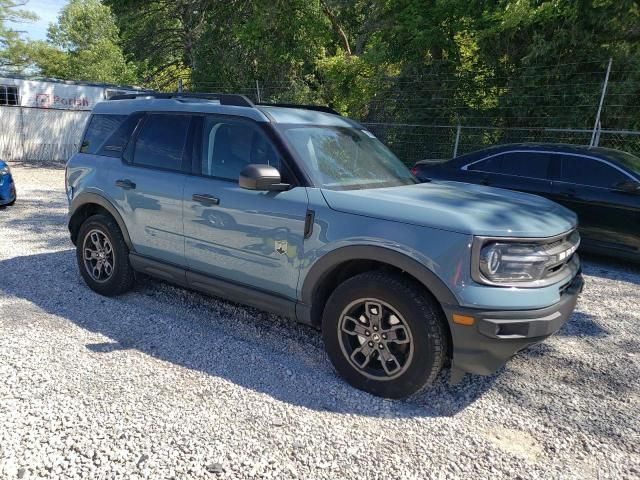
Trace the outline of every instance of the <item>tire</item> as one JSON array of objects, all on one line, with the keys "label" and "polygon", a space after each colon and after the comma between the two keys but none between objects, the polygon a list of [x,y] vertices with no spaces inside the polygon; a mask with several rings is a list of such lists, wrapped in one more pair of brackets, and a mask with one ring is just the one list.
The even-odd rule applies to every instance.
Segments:
[{"label": "tire", "polygon": [[[135,277],[128,258],[129,251],[119,227],[112,217],[102,214],[98,214],[85,219],[79,230],[76,244],[76,255],[80,273],[87,285],[96,292],[105,296],[114,296],[130,290],[133,285]],[[102,245],[101,253],[97,245],[93,240],[98,240],[98,245]],[[96,264],[102,262],[101,268]],[[92,251],[91,256],[87,250]]]},{"label": "tire", "polygon": [[322,332],[326,350],[337,372],[352,386],[375,395],[388,398],[404,398],[417,392],[435,379],[444,364],[448,347],[448,336],[443,316],[435,299],[416,283],[400,275],[371,271],[354,276],[337,287],[328,300],[323,313]]}]

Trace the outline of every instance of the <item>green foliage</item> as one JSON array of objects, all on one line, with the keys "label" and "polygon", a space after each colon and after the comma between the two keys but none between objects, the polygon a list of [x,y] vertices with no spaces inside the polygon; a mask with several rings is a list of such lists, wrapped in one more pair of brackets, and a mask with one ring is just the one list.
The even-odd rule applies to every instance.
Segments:
[{"label": "green foliage", "polygon": [[24,40],[20,32],[8,27],[8,22],[26,22],[33,21],[37,19],[36,15],[20,8],[24,2],[20,2],[12,0],[0,0],[0,68],[6,70],[20,73],[27,67],[29,55],[27,43]]},{"label": "green foliage", "polygon": [[[491,125],[497,127],[592,127],[607,60],[614,58],[610,89],[613,98],[633,99],[640,96],[640,3],[634,0],[103,0],[71,0],[51,29],[47,42],[27,42],[0,26],[0,43],[4,57],[21,66],[30,61],[46,75],[112,82],[138,82],[156,89],[175,89],[180,78],[187,89],[205,91],[236,91],[264,101],[324,103],[364,121],[438,125]],[[605,104],[602,117],[604,127],[640,128],[640,119],[634,101]],[[0,19],[19,14],[14,1],[0,0]]]}]

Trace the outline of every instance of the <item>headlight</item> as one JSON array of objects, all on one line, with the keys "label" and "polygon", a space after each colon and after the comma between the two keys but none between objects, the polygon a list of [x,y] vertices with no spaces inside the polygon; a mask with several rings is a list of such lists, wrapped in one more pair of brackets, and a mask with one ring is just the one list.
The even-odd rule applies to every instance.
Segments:
[{"label": "headlight", "polygon": [[3,166],[5,167],[0,167],[0,176],[2,175],[6,175],[10,174],[10,170],[9,166]]},{"label": "headlight", "polygon": [[505,243],[491,243],[481,249],[479,265],[481,273],[487,279],[495,283],[510,282],[528,282],[541,279],[551,258],[541,247],[527,244]]},{"label": "headlight", "polygon": [[573,232],[549,239],[518,241],[518,239],[494,239],[477,237],[474,241],[472,275],[473,279],[481,283],[509,286],[538,286],[542,283],[549,283],[562,274],[564,268],[569,262],[579,246],[580,238],[577,232]]}]

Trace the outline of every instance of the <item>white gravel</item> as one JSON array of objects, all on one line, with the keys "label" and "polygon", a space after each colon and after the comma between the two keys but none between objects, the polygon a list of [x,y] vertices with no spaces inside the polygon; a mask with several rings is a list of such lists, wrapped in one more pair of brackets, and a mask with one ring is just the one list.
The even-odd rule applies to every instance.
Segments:
[{"label": "white gravel", "polygon": [[0,478],[304,478],[533,478],[640,478],[640,268],[600,259],[585,261],[586,287],[573,318],[559,334],[517,356],[499,374],[489,377],[467,377],[460,386],[450,387],[442,377],[430,391],[407,401],[386,401],[352,389],[336,376],[324,352],[319,333],[310,328],[144,277],[132,292],[114,299],[102,298],[88,289],[80,279],[65,224],[64,169],[12,165],[19,193],[16,206],[0,210]]}]

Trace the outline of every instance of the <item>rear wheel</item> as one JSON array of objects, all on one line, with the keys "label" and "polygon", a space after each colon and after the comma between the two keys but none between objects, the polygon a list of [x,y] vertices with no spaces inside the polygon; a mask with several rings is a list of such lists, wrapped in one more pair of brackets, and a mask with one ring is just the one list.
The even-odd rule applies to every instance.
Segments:
[{"label": "rear wheel", "polygon": [[376,272],[367,272],[353,277],[338,286],[327,302],[323,316],[322,329],[326,349],[335,368],[352,386],[376,395],[391,398],[403,398],[416,392],[435,379],[445,360],[448,339],[442,317],[435,300],[414,282],[399,275]]},{"label": "rear wheel", "polygon": [[90,216],[81,226],[77,238],[76,254],[78,265],[83,279],[91,289],[105,296],[111,296],[123,293],[132,287],[134,280],[134,273],[129,263],[128,257],[129,251],[117,223],[111,217],[101,214]]}]

